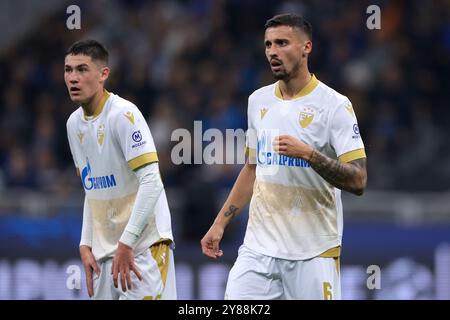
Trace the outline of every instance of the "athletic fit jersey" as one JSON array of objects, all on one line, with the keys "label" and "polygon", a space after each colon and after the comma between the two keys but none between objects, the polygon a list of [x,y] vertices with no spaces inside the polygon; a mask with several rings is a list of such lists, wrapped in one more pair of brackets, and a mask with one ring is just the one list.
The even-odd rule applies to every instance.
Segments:
[{"label": "athletic fit jersey", "polygon": [[[97,260],[113,256],[117,247],[118,242],[127,224],[132,211],[139,185],[138,179],[133,170],[146,164],[158,161],[156,150],[148,125],[138,108],[130,102],[114,94],[105,91],[102,100],[93,117],[88,121],[81,106],[68,118],[67,125],[68,139],[74,161],[86,194],[93,221],[92,252]],[[173,239],[171,228],[171,219],[165,192],[163,190],[150,217],[147,225],[138,241],[134,251],[136,255],[147,249],[161,238]]]},{"label": "athletic fit jersey", "polygon": [[341,245],[343,225],[341,195],[341,191],[330,184],[312,169],[309,163],[303,159],[281,156],[274,152],[273,143],[275,137],[281,135],[290,135],[305,142],[328,157],[346,162],[365,157],[364,145],[360,135],[355,114],[349,99],[319,81],[313,76],[309,83],[292,100],[286,101],[282,99],[281,92],[277,83],[256,90],[249,98],[248,107],[248,133],[247,146],[256,163],[256,178],[250,205],[249,220],[244,241],[245,245],[262,254],[285,259],[304,260],[332,251],[331,256],[338,256],[340,250],[332,249]]}]

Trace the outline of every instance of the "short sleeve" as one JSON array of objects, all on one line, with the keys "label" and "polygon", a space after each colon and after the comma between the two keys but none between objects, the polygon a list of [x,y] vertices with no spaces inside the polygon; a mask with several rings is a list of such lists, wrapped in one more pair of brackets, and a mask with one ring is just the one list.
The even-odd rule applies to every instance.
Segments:
[{"label": "short sleeve", "polygon": [[135,170],[147,164],[159,161],[158,160],[155,145],[148,125],[141,113],[137,108],[127,108],[115,115],[115,133],[126,160],[130,169]]},{"label": "short sleeve", "polygon": [[347,162],[366,157],[363,141],[360,134],[356,116],[350,101],[347,100],[337,108],[331,120],[330,129],[330,142],[336,153],[336,154],[341,162]]}]

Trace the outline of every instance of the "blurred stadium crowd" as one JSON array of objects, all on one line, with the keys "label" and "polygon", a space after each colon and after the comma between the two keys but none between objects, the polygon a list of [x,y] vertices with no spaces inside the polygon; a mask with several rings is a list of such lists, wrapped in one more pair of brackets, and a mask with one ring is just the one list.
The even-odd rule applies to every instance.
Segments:
[{"label": "blurred stadium crowd", "polygon": [[198,240],[215,215],[223,195],[222,190],[230,187],[241,167],[229,165],[174,165],[169,156],[174,143],[170,141],[172,131],[177,128],[192,130],[194,120],[203,120],[203,128],[233,129],[246,128],[246,105],[248,95],[255,89],[273,82],[264,54],[263,39],[265,21],[277,13],[290,11],[304,14],[313,24],[313,50],[309,68],[322,81],[349,97],[353,103],[368,156],[369,189],[417,191],[422,190],[447,190],[450,177],[450,154],[448,129],[450,125],[449,93],[447,78],[450,70],[450,3],[446,1],[378,1],[382,15],[382,30],[367,30],[366,25],[368,1],[240,1],[236,0],[135,1],[77,1],[82,13],[81,30],[70,31],[66,27],[65,7],[42,21],[25,37],[0,52],[0,190],[6,194],[12,190],[37,190],[47,194],[58,194],[64,199],[81,193],[82,189],[74,168],[67,142],[65,125],[68,117],[75,107],[69,99],[63,80],[64,53],[71,43],[82,38],[94,38],[105,43],[110,52],[111,73],[106,89],[133,101],[147,118],[157,146],[164,185],[178,191],[169,201],[183,201],[181,213],[192,223],[183,232],[184,237]]}]

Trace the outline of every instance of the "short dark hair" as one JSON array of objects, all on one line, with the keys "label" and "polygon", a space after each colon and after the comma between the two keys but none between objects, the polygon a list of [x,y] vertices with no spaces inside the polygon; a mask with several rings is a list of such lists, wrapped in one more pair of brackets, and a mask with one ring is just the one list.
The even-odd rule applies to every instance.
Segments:
[{"label": "short dark hair", "polygon": [[75,42],[70,47],[66,52],[66,56],[69,55],[85,55],[90,57],[94,61],[100,61],[108,65],[108,58],[109,54],[106,48],[102,44],[95,40],[87,39],[89,40],[83,40]]},{"label": "short dark hair", "polygon": [[276,15],[270,19],[266,21],[265,26],[265,30],[272,27],[283,26],[290,26],[294,28],[298,28],[306,34],[311,41],[312,39],[312,26],[310,22],[309,22],[301,16],[296,14],[289,13],[287,14],[282,14]]}]

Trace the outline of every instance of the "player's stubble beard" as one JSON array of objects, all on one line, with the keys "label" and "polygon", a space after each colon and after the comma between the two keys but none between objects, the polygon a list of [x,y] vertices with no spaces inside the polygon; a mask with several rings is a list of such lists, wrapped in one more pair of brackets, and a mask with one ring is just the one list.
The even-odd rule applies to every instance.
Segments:
[{"label": "player's stubble beard", "polygon": [[276,80],[279,80],[288,81],[292,79],[296,78],[299,73],[299,72],[301,65],[299,61],[297,61],[290,72],[289,72],[286,70],[285,70],[278,72],[272,72],[273,75]]}]

